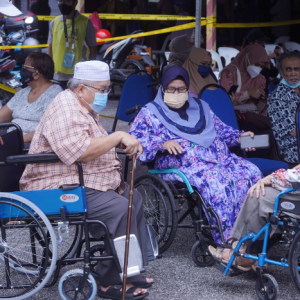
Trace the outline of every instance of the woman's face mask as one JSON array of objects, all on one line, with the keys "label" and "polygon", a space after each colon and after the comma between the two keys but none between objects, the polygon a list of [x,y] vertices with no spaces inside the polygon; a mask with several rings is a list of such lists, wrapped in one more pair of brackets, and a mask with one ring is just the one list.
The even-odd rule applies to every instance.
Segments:
[{"label": "woman's face mask", "polygon": [[257,66],[251,65],[250,64],[247,68],[247,71],[251,78],[254,78],[258,76],[262,70],[262,68]]},{"label": "woman's face mask", "polygon": [[34,80],[33,76],[33,72],[30,71],[26,69],[21,69],[20,73],[21,77],[21,81],[23,86],[24,86],[33,81]]},{"label": "woman's face mask", "polygon": [[202,78],[206,78],[211,72],[211,70],[210,66],[199,65],[198,68],[198,72]]},{"label": "woman's face mask", "polygon": [[168,106],[172,108],[177,109],[181,108],[186,102],[188,99],[188,91],[184,93],[164,93],[164,101],[166,104]]}]

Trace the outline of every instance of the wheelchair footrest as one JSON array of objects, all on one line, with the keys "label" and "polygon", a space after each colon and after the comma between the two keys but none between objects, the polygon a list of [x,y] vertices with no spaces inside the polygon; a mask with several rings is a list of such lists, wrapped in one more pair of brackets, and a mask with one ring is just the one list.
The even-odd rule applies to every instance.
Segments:
[{"label": "wheelchair footrest", "polygon": [[[227,274],[227,276],[231,277],[239,275],[243,272],[235,268],[230,268]],[[218,262],[216,262],[215,266],[223,273],[225,269],[227,266],[227,264]]]}]

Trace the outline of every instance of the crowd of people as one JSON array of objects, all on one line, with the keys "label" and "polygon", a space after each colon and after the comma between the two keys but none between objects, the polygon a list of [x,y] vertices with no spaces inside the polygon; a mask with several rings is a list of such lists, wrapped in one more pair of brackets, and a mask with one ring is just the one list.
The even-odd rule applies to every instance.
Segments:
[{"label": "crowd of people", "polygon": [[[297,107],[300,102],[300,54],[295,52],[278,54],[278,49],[269,57],[264,47],[265,41],[259,32],[250,33],[241,51],[221,73],[218,79],[212,71],[213,63],[210,51],[194,47],[187,35],[177,36],[170,43],[170,61],[163,71],[158,91],[154,100],[143,107],[133,122],[129,133],[118,131],[108,134],[99,121],[99,113],[106,107],[111,86],[108,64],[96,60],[96,44],[91,21],[76,10],[77,0],[60,0],[58,4],[62,14],[49,23],[48,54],[34,52],[27,57],[21,72],[22,82],[28,86],[18,92],[0,111],[0,122],[14,122],[20,126],[24,135],[24,142],[28,143],[29,154],[56,153],[61,162],[54,165],[43,163],[27,165],[20,182],[20,190],[58,189],[62,185],[79,184],[75,162],[82,162],[89,218],[105,222],[113,239],[125,235],[129,190],[121,174],[121,163],[116,154],[116,148],[120,148],[129,156],[136,155],[141,162],[154,161],[156,169],[176,168],[184,173],[192,185],[200,192],[207,204],[215,210],[220,219],[221,229],[228,245],[233,248],[239,239],[250,232],[257,232],[268,220],[269,213],[273,211],[274,201],[279,191],[276,183],[289,172],[282,169],[263,178],[261,171],[255,165],[231,152],[230,147],[240,145],[241,137],[267,133],[274,139],[269,157],[274,158],[272,152],[279,149],[285,160],[292,165],[298,163],[298,156],[295,117]],[[218,82],[230,95],[235,110],[244,116],[240,131],[236,130],[222,122],[198,95],[205,85]],[[98,293],[100,297],[111,299],[121,299],[121,280],[113,261],[100,261],[96,268],[100,287]],[[133,199],[133,211],[131,231],[138,239],[142,253],[144,266],[148,265],[147,252],[147,236],[141,194],[136,190]],[[155,280],[138,275],[127,279],[127,299],[144,299],[148,294],[148,289]],[[210,247],[209,251],[219,261],[228,262],[232,249]],[[243,271],[248,271],[255,262],[238,257],[235,262],[236,267]],[[268,95],[267,83],[280,72],[282,78],[275,90]],[[103,234],[94,224],[89,230],[96,239]],[[178,181],[176,174],[162,174],[164,181]],[[215,243],[220,244],[220,237],[217,231],[212,231]],[[298,195],[286,195],[284,199],[297,199]],[[269,60],[275,58],[277,65],[272,67]],[[294,172],[299,173],[300,165],[295,167]],[[86,56],[87,46],[91,52]],[[0,136],[0,147],[4,144]],[[256,151],[250,147],[245,151]],[[53,78],[60,84],[53,84]],[[287,180],[285,188],[290,187]],[[246,251],[246,244],[241,251]]]}]

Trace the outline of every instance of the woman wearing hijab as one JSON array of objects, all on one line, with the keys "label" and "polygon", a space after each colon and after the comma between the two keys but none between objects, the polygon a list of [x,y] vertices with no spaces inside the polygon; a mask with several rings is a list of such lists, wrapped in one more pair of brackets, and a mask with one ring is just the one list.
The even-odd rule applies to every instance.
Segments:
[{"label": "woman wearing hijab", "polygon": [[272,134],[271,125],[269,118],[267,115],[267,106],[265,90],[266,88],[266,78],[260,73],[264,67],[268,65],[269,60],[265,48],[258,44],[254,44],[245,47],[232,61],[229,65],[224,68],[220,74],[220,83],[230,95],[234,106],[234,109],[239,112],[241,119],[239,123],[241,129],[253,131],[256,134],[269,134],[270,138],[270,148],[265,150],[260,149],[259,156],[256,152],[256,157],[263,157],[277,160],[275,141]]},{"label": "woman wearing hijab", "polygon": [[191,44],[188,39],[187,35],[182,35],[172,39],[169,45],[169,48],[171,52],[169,58],[169,62],[166,68],[173,66],[182,66],[188,57],[192,49]]},{"label": "woman wearing hijab", "polygon": [[190,83],[189,90],[192,96],[198,98],[199,93],[204,86],[211,83],[217,83],[217,79],[214,74],[211,68],[213,66],[211,54],[207,51],[201,48],[193,48],[190,53],[188,59],[184,62],[183,66],[187,71],[190,79]]},{"label": "woman wearing hijab", "polygon": [[[181,67],[174,66],[167,69],[162,76],[161,85],[155,100],[144,106],[136,118],[129,133],[139,140],[144,149],[139,159],[145,162],[154,160],[156,169],[176,168],[184,173],[192,185],[198,189],[208,205],[212,206],[219,216],[225,239],[227,239],[242,204],[246,197],[247,190],[263,176],[256,166],[230,152],[228,147],[239,145],[241,136],[254,135],[250,132],[241,132],[230,127],[221,122],[210,109],[206,102],[190,96],[188,90],[190,83],[187,71]],[[161,174],[162,178],[167,181],[180,181],[181,179],[174,174]],[[216,242],[220,242],[220,238],[217,232],[213,233]]]}]

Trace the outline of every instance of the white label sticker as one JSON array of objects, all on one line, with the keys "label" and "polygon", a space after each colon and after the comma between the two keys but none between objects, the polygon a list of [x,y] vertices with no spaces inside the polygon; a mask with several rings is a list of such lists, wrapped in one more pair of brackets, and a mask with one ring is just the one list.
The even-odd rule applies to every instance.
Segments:
[{"label": "white label sticker", "polygon": [[296,207],[295,206],[293,203],[289,202],[282,202],[281,205],[281,207],[287,210],[292,210]]},{"label": "white label sticker", "polygon": [[79,197],[77,195],[73,194],[65,194],[61,196],[60,199],[61,201],[70,203],[75,202],[79,200]]}]

